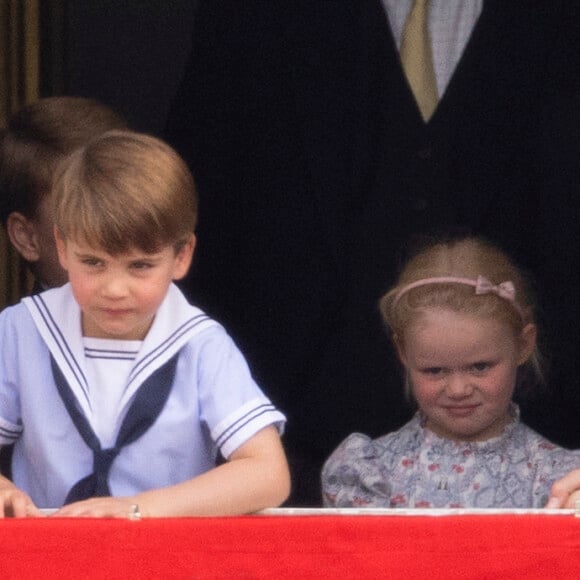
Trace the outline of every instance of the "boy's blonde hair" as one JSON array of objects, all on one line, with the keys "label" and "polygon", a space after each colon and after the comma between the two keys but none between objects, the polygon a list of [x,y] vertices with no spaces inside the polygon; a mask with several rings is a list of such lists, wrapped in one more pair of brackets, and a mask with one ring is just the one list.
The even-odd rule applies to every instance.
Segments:
[{"label": "boy's blonde hair", "polygon": [[[525,325],[531,323],[535,324],[534,306],[531,289],[522,272],[507,255],[494,245],[481,238],[470,236],[444,241],[434,241],[425,247],[409,260],[400,275],[395,286],[380,299],[379,308],[384,321],[399,344],[404,347],[405,331],[422,313],[425,308],[440,308],[479,317],[497,319],[508,324],[512,329],[515,337],[519,337]],[[408,285],[421,280],[451,277],[476,281],[481,275],[494,285],[511,282],[515,290],[515,303],[495,293],[476,294],[474,287],[463,283],[428,283],[406,290]],[[530,387],[543,382],[543,374],[540,362],[540,356],[537,346],[532,356],[520,369],[517,380],[520,386]]]},{"label": "boy's blonde hair", "polygon": [[113,256],[135,248],[150,254],[165,246],[173,245],[177,251],[190,239],[196,226],[197,212],[196,192],[193,178],[185,163],[169,145],[154,137],[130,131],[109,131],[75,152],[63,162],[53,184],[53,197],[56,227],[63,238],[85,243],[92,247],[100,248]]},{"label": "boy's blonde hair", "polygon": [[104,104],[89,98],[66,96],[57,96],[40,99],[22,108],[9,119],[7,126],[0,134],[0,219],[4,225],[11,213],[18,212],[29,219],[33,219],[40,204],[50,193],[52,180],[58,164],[73,151],[97,136],[109,130],[126,128],[126,123],[118,114]]}]

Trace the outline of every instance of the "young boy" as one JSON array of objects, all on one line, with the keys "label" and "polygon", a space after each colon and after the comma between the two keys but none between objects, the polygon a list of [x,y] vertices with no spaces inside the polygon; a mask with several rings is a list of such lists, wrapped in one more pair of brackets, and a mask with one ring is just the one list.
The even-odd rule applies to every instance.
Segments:
[{"label": "young boy", "polygon": [[11,117],[6,128],[0,134],[0,217],[11,243],[27,263],[35,279],[35,291],[63,285],[66,281],[66,274],[58,262],[53,233],[53,222],[48,200],[53,175],[58,163],[75,149],[108,130],[125,128],[126,124],[113,110],[98,102],[87,98],[62,96],[41,99],[21,109]]},{"label": "young boy", "polygon": [[[9,119],[7,127],[0,133],[0,219],[6,231],[8,239],[24,260],[33,276],[32,293],[66,283],[66,273],[59,263],[54,240],[52,212],[48,201],[53,175],[58,163],[75,149],[108,130],[126,128],[125,122],[110,108],[92,99],[77,97],[60,96],[40,99],[22,108]],[[0,454],[0,473],[10,474],[11,449],[7,447]]]},{"label": "young boy", "polygon": [[[70,284],[28,298],[0,314],[0,349],[5,361],[0,367],[0,444],[14,443],[13,482],[0,478],[0,509],[3,515],[39,515],[39,508],[59,508],[58,516],[171,516],[239,514],[279,505],[289,494],[289,473],[278,433],[285,420],[252,380],[246,362],[222,327],[188,302],[172,282],[183,277],[191,264],[195,243],[196,204],[194,182],[185,164],[170,147],[155,138],[126,131],[110,131],[70,155],[53,185],[55,234],[60,263],[68,273]],[[215,467],[218,450],[227,460]]]}]

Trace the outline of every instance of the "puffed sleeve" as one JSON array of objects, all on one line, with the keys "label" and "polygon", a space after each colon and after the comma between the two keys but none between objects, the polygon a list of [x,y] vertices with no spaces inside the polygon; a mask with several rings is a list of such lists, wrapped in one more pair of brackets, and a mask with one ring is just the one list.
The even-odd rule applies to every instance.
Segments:
[{"label": "puffed sleeve", "polygon": [[366,435],[355,433],[345,439],[326,461],[322,471],[322,492],[325,507],[389,507],[391,489],[386,475],[386,470],[382,468],[373,441]]},{"label": "puffed sleeve", "polygon": [[580,468],[580,450],[569,450],[558,447],[547,441],[539,444],[544,451],[542,459],[538,463],[538,468],[534,482],[533,497],[533,507],[538,508],[544,508],[550,496],[550,491],[553,484],[573,470]]}]

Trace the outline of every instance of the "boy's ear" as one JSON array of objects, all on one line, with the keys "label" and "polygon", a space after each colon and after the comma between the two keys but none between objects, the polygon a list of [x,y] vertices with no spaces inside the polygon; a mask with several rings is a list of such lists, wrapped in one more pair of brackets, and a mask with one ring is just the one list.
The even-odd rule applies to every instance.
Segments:
[{"label": "boy's ear", "polygon": [[173,275],[173,280],[180,280],[186,275],[191,265],[196,245],[196,236],[192,233],[187,241],[175,256]]},{"label": "boy's ear", "polygon": [[520,349],[518,361],[518,365],[524,364],[532,355],[536,347],[537,335],[537,329],[536,325],[532,323],[528,323],[522,330],[520,337]]},{"label": "boy's ear", "polygon": [[64,270],[68,270],[67,265],[66,247],[66,243],[56,225],[55,225],[53,230],[54,234],[55,241],[59,262],[61,266]]},{"label": "boy's ear", "polygon": [[6,228],[8,236],[12,244],[15,248],[27,262],[35,262],[39,260],[40,256],[37,233],[34,224],[22,214],[18,212],[12,212],[7,219]]}]

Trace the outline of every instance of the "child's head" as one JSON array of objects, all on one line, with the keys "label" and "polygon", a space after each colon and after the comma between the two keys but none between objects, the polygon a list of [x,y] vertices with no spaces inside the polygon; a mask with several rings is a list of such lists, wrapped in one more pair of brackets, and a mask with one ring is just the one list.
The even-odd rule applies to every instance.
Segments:
[{"label": "child's head", "polygon": [[137,249],[150,254],[163,246],[172,245],[177,250],[193,237],[197,216],[196,193],[193,178],[185,163],[171,147],[159,139],[130,131],[110,131],[95,139],[69,156],[58,171],[53,187],[54,221],[59,234],[64,239],[80,242],[114,255]]},{"label": "child's head", "polygon": [[197,215],[196,192],[192,176],[183,160],[163,141],[150,136],[128,131],[109,131],[72,153],[57,171],[53,187],[55,234],[61,264],[68,272],[72,289],[83,313],[83,330],[85,335],[106,338],[140,339],[144,337],[171,282],[184,276],[190,265],[195,243],[194,231]]},{"label": "child's head", "polygon": [[105,131],[124,128],[127,124],[109,108],[91,99],[76,97],[49,97],[37,101],[23,108],[11,117],[6,128],[0,135],[0,217],[12,244],[27,262],[40,284],[47,287],[58,286],[66,281],[66,274],[59,265],[54,244],[52,216],[48,199],[54,172],[59,163],[75,149]]},{"label": "child's head", "polygon": [[409,260],[394,287],[380,301],[381,313],[390,330],[415,398],[432,430],[450,438],[469,439],[487,438],[499,433],[509,417],[510,402],[517,383],[533,384],[541,381],[533,306],[529,289],[520,271],[506,255],[494,246],[478,238],[466,237],[449,241],[434,242]]}]

